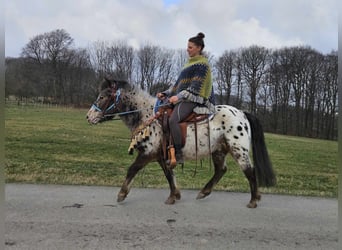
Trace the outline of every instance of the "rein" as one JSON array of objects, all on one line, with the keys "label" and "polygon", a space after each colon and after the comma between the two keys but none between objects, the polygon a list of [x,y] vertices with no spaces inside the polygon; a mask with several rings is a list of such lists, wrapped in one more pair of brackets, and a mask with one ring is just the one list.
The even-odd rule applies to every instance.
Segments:
[{"label": "rein", "polygon": [[110,117],[127,115],[131,114],[145,110],[153,109],[163,107],[170,105],[170,103],[166,103],[157,105],[152,108],[145,108],[132,110],[123,112],[119,112],[110,114],[105,114],[116,107],[120,100],[120,93],[121,95],[120,91],[116,96],[116,100],[104,111],[94,103],[95,104],[92,104],[91,108],[94,108],[96,111],[105,113],[104,114],[103,117]]},{"label": "rein", "polygon": [[117,115],[120,116],[129,114],[139,112],[144,110],[148,110],[151,108],[145,108],[143,109],[138,109],[129,111],[121,112],[110,114],[104,115],[104,117],[112,117]]},{"label": "rein", "polygon": [[[107,104],[109,104],[111,100],[113,100],[113,104],[112,104],[105,109],[104,111],[94,103],[92,104],[91,108],[95,109],[96,111],[104,113],[103,114],[103,118],[107,118],[110,117],[127,115],[131,114],[145,110],[149,110],[151,108],[145,108],[133,110],[129,111],[106,114],[107,113],[111,110],[116,108],[116,106],[120,103],[121,97],[121,92],[119,88],[113,87],[111,96],[108,101]],[[168,101],[167,103],[164,103],[156,105],[151,109],[158,109],[158,108],[170,105],[170,104]]]},{"label": "rein", "polygon": [[168,103],[164,104],[158,105],[152,108],[145,108],[133,110],[129,111],[121,112],[110,114],[104,115],[104,117],[112,117],[117,115],[120,116],[129,114],[139,112],[144,110],[155,109],[153,108],[158,108],[170,105],[170,103]]}]

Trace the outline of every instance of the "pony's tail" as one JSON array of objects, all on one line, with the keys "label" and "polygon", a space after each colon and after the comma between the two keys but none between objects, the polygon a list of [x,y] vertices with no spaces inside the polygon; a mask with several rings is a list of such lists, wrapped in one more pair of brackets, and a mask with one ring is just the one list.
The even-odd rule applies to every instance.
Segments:
[{"label": "pony's tail", "polygon": [[264,187],[270,187],[276,185],[276,178],[272,166],[268,153],[265,142],[263,129],[261,124],[259,120],[253,115],[249,113],[244,112],[250,124],[251,130],[253,156],[254,165],[259,186]]}]

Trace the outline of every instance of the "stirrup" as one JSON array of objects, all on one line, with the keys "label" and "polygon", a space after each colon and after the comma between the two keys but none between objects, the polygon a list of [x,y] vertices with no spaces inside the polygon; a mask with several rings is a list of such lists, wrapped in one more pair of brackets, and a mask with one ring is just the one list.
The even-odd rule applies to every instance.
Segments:
[{"label": "stirrup", "polygon": [[175,160],[172,161],[172,159],[170,160],[169,158],[166,162],[170,169],[174,169],[178,164],[184,166],[184,160],[182,154],[176,154],[175,156]]},{"label": "stirrup", "polygon": [[175,168],[177,164],[177,161],[175,155],[175,148],[172,146],[170,146],[169,149],[169,159],[167,160],[167,164],[170,168],[171,169]]}]

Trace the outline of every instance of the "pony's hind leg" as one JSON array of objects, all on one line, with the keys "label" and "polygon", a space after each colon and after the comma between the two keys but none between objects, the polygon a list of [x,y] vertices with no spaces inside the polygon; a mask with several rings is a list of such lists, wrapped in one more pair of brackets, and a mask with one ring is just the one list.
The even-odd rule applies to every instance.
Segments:
[{"label": "pony's hind leg", "polygon": [[153,158],[153,157],[145,155],[139,152],[139,153],[135,160],[129,168],[126,175],[126,178],[122,185],[120,190],[117,196],[117,202],[122,202],[127,196],[130,190],[131,185],[133,179],[138,172],[140,170],[148,164]]},{"label": "pony's hind leg", "polygon": [[239,165],[241,168],[243,172],[249,183],[250,188],[251,196],[250,202],[247,205],[248,208],[255,208],[257,207],[257,203],[261,198],[261,196],[258,190],[257,181],[255,170],[252,166],[250,160],[248,153],[248,152],[243,153],[245,154],[240,154],[240,152],[234,151],[232,153],[233,157]]},{"label": "pony's hind leg", "polygon": [[257,200],[258,202],[261,198],[261,196],[258,190],[257,182],[256,178],[255,169],[249,166],[244,170],[243,171],[245,175],[249,182],[251,193],[251,199],[249,203],[247,205],[248,208],[256,208],[257,206]]},{"label": "pony's hind leg", "polygon": [[197,198],[195,199],[202,199],[209,195],[212,191],[213,188],[215,184],[217,184],[224,174],[226,173],[227,169],[225,162],[226,157],[227,153],[222,151],[216,151],[212,153],[212,158],[214,165],[215,172],[214,175],[205,186],[201,190],[198,194]]}]

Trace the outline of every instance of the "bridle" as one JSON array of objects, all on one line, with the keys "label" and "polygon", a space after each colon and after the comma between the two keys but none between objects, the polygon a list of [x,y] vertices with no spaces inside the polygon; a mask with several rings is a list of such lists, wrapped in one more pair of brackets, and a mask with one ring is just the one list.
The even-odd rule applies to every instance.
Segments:
[{"label": "bridle", "polygon": [[111,87],[111,94],[104,106],[104,107],[108,107],[103,110],[97,105],[98,99],[92,104],[91,108],[92,108],[99,112],[102,112],[103,116],[104,117],[113,116],[117,115],[112,113],[109,114],[110,111],[113,110],[119,106],[121,102],[121,91],[115,87]]}]

